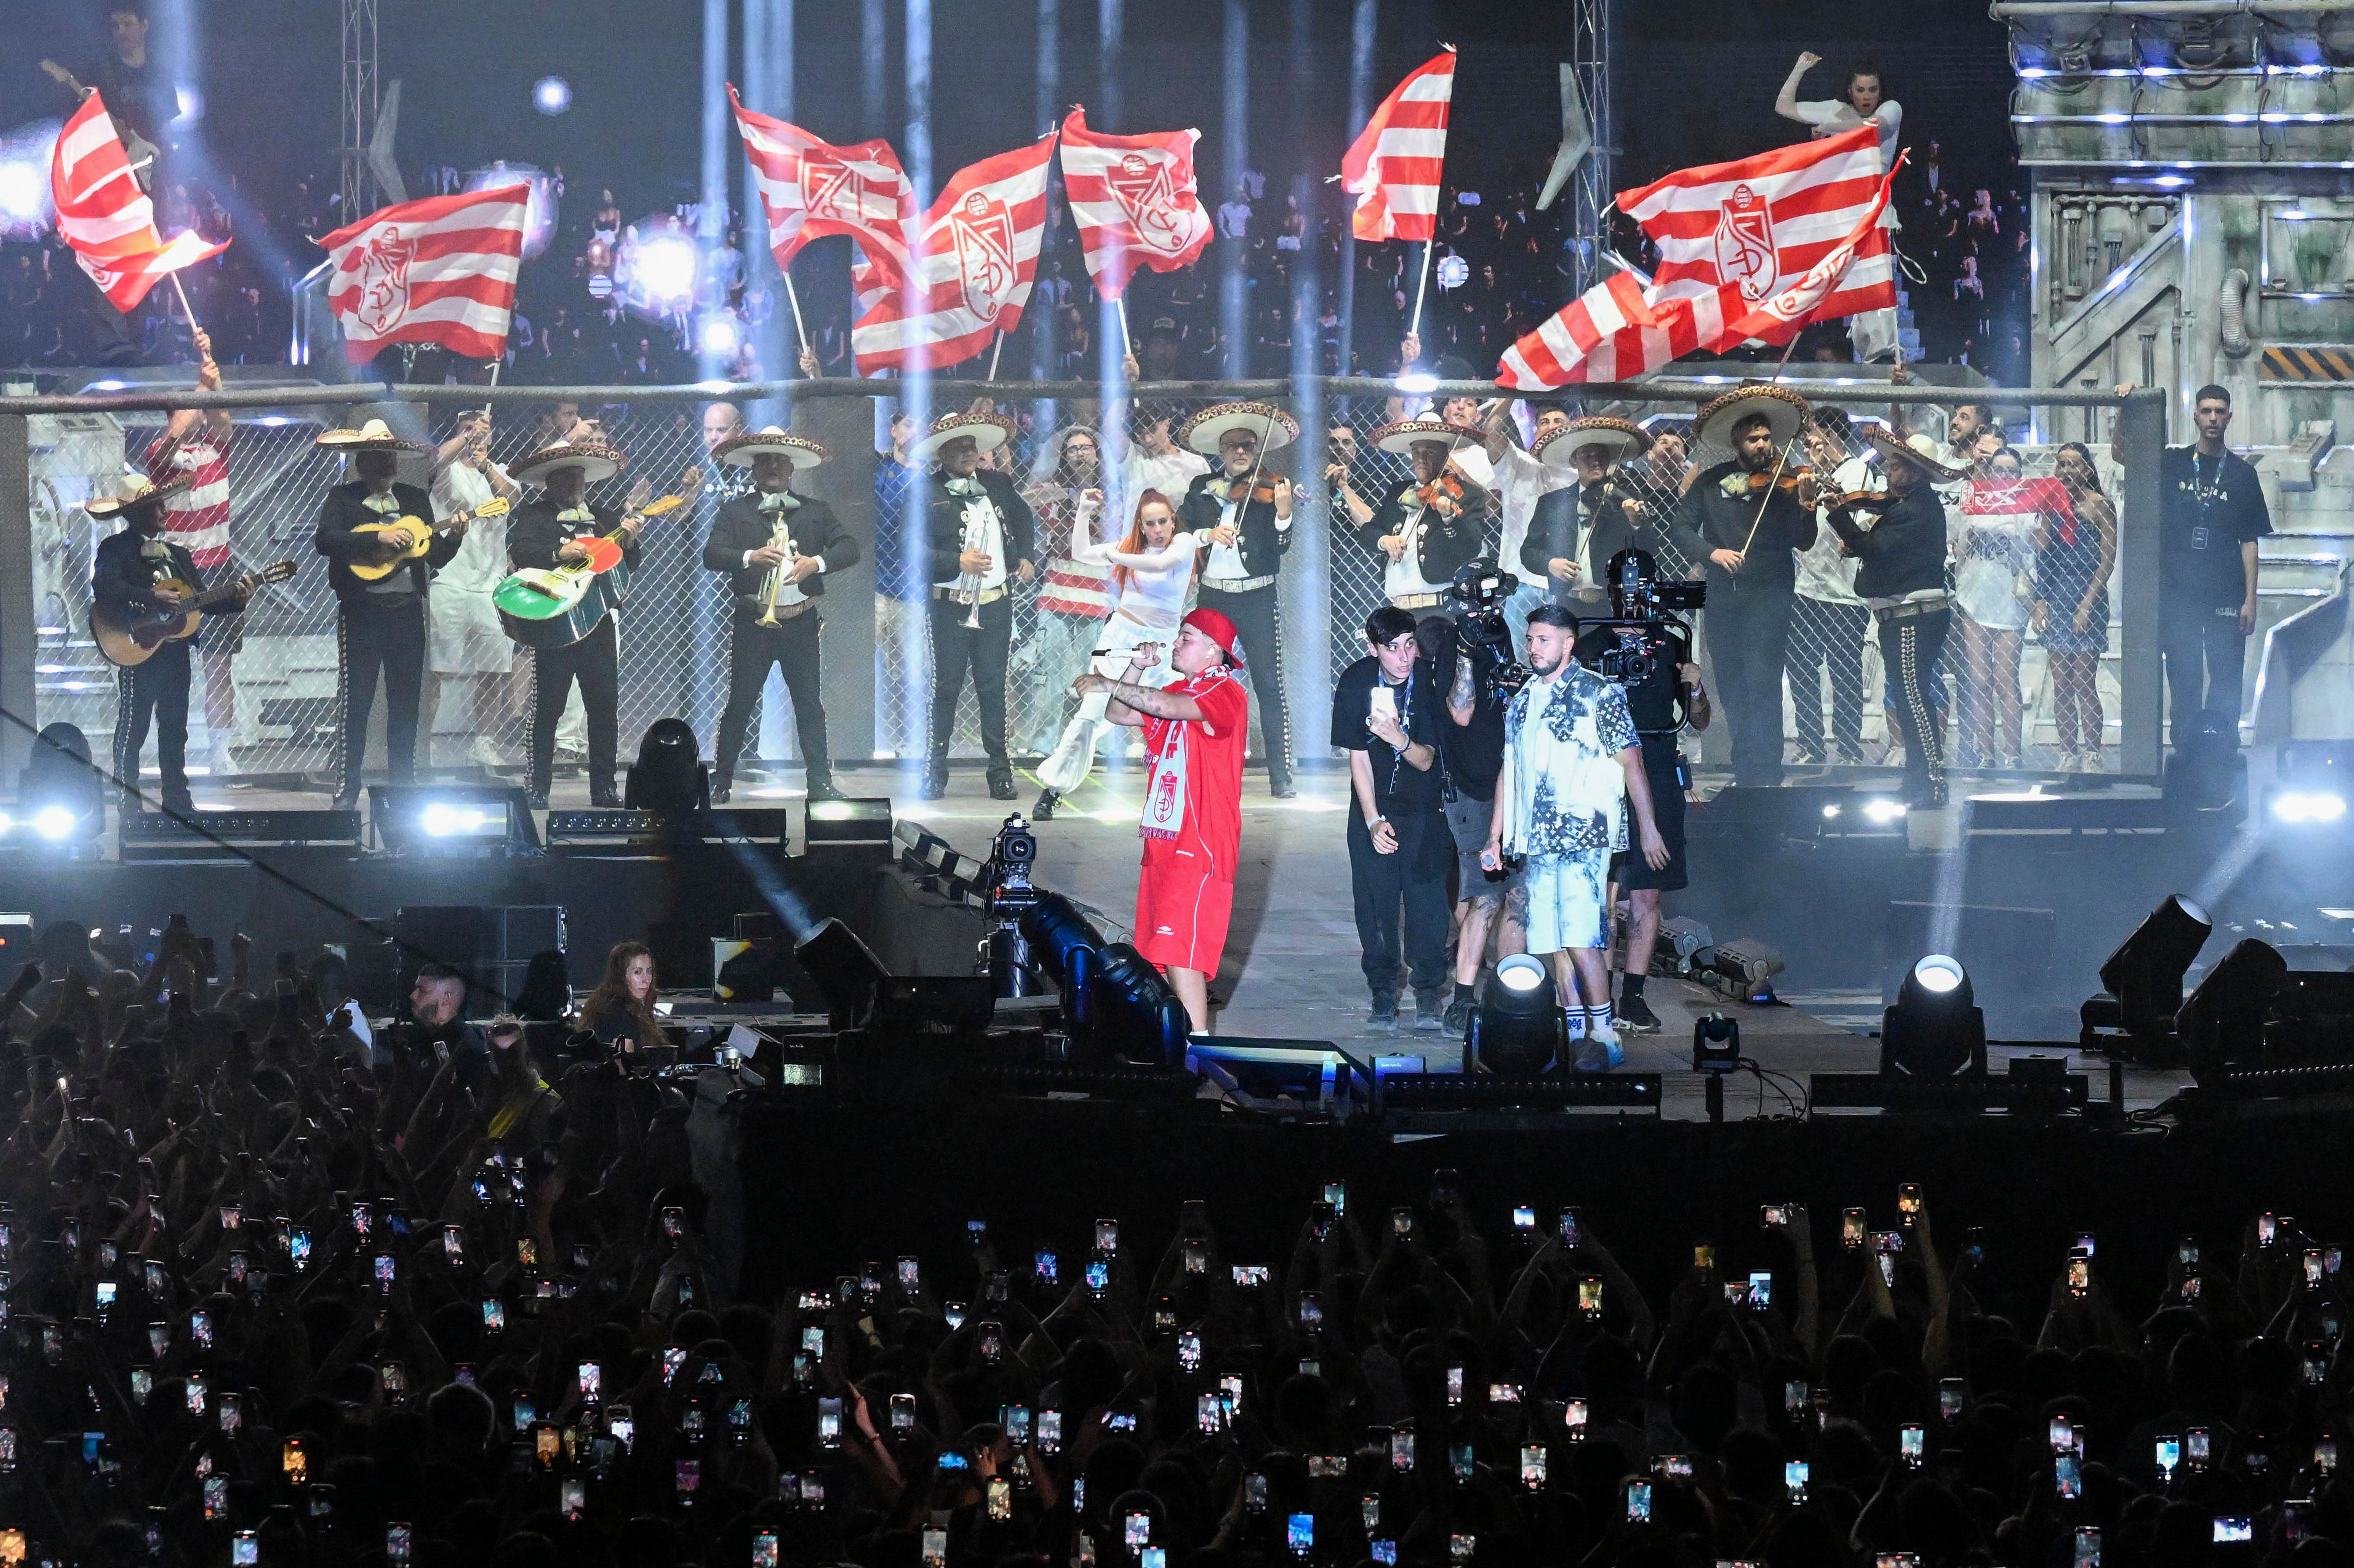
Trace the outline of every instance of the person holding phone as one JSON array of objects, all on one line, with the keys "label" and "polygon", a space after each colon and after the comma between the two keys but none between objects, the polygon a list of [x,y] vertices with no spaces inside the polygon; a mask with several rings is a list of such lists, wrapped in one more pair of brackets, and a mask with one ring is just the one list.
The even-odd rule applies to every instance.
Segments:
[{"label": "person holding phone", "polygon": [[1440,804],[1440,680],[1419,654],[1415,615],[1388,604],[1373,610],[1364,625],[1368,653],[1341,673],[1334,694],[1330,744],[1349,755],[1352,804],[1346,832],[1363,972],[1372,995],[1369,1025],[1379,1032],[1397,1026],[1401,955],[1416,997],[1417,1030],[1440,1028],[1448,918],[1446,882],[1451,840]]}]

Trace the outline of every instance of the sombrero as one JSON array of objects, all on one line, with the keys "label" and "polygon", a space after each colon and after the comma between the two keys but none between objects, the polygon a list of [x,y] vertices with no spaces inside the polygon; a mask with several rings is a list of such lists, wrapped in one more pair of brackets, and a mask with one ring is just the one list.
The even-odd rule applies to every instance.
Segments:
[{"label": "sombrero", "polygon": [[118,516],[135,505],[157,503],[185,492],[192,486],[196,476],[193,471],[180,472],[159,486],[144,474],[132,473],[124,475],[118,493],[111,496],[93,496],[84,503],[85,510],[93,517],[105,518]]},{"label": "sombrero", "polygon": [[790,459],[795,471],[813,468],[832,459],[830,450],[815,440],[793,435],[773,425],[758,431],[741,434],[721,442],[712,451],[718,461],[738,467],[749,467],[755,458],[764,455],[779,455]]},{"label": "sombrero", "polygon": [[1220,442],[1227,432],[1240,429],[1261,440],[1263,452],[1276,450],[1297,440],[1300,432],[1297,420],[1283,411],[1263,402],[1237,401],[1210,405],[1193,415],[1175,430],[1176,443],[1196,453],[1214,458],[1220,454]]},{"label": "sombrero", "polygon": [[341,454],[367,452],[423,453],[432,450],[429,443],[397,437],[382,418],[371,418],[356,429],[342,429],[325,430],[316,437],[314,444],[320,448]]},{"label": "sombrero", "polygon": [[1476,428],[1433,418],[1416,418],[1395,421],[1374,429],[1366,439],[1370,444],[1385,452],[1407,455],[1416,443],[1436,442],[1454,447],[1453,456],[1458,461],[1467,450],[1479,450],[1483,461],[1487,433]]},{"label": "sombrero", "polygon": [[1884,460],[1892,457],[1900,459],[1916,468],[1932,482],[1954,482],[1967,477],[1969,469],[1947,464],[1937,454],[1935,443],[1926,435],[1916,433],[1901,440],[1885,426],[1873,425],[1864,429],[1861,433]]},{"label": "sombrero", "polygon": [[1014,431],[1011,421],[994,414],[964,413],[946,415],[935,421],[929,432],[910,445],[909,458],[911,463],[919,465],[935,458],[944,446],[958,438],[970,436],[975,440],[979,451],[989,452],[1008,440]]},{"label": "sombrero", "polygon": [[1576,418],[1539,437],[1531,453],[1554,468],[1574,468],[1575,452],[1585,448],[1596,446],[1605,448],[1613,462],[1649,450],[1653,441],[1650,432],[1628,419],[1608,416],[1588,416]]},{"label": "sombrero", "polygon": [[561,441],[538,450],[508,467],[509,475],[520,483],[543,484],[557,470],[574,466],[582,470],[586,482],[596,483],[610,478],[624,466],[626,460],[619,450],[600,443]]},{"label": "sombrero", "polygon": [[1698,411],[1694,420],[1694,443],[1727,448],[1733,446],[1732,432],[1734,425],[1754,415],[1765,415],[1776,443],[1787,443],[1795,438],[1810,408],[1806,398],[1791,388],[1770,384],[1748,382],[1708,403]]}]

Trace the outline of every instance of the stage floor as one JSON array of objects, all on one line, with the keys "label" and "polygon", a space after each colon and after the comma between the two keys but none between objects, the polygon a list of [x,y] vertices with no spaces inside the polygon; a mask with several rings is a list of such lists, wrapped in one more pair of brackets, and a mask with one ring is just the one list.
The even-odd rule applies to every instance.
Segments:
[{"label": "stage floor", "polygon": [[[1360,967],[1342,814],[1348,808],[1348,776],[1335,768],[1302,770],[1296,800],[1271,800],[1262,772],[1245,775],[1243,854],[1228,947],[1214,988],[1220,1034],[1335,1042],[1358,1055],[1421,1054],[1434,1071],[1460,1066],[1460,1039],[1413,1027],[1411,1004],[1394,1032],[1368,1029],[1369,995]],[[1653,980],[1646,994],[1665,1025],[1657,1035],[1624,1035],[1628,1068],[1666,1074],[1668,1116],[1685,1120],[1703,1118],[1703,1080],[1689,1069],[1693,1019],[1714,1011],[1738,1017],[1744,1052],[1770,1072],[1792,1075],[1797,1097],[1810,1072],[1872,1072],[1878,1065],[1879,993],[1822,987],[1795,969],[1776,979],[1787,1006],[1748,1006],[1682,981]],[[1037,830],[1037,880],[1126,922],[1133,916],[1143,771],[1135,761],[1100,770]],[[1018,801],[991,801],[978,764],[959,764],[945,800],[921,801],[916,768],[879,762],[836,765],[837,781],[851,795],[891,796],[897,817],[923,824],[966,854],[981,858],[1009,810],[1029,811],[1039,787],[1026,769],[1018,774]],[[259,809],[323,805],[314,795],[197,779],[195,790],[201,809]],[[788,768],[737,789],[735,804],[798,806],[803,798],[799,768]],[[1779,1115],[1793,1107],[1745,1074],[1727,1084],[1727,1116]],[[2129,1107],[2157,1105],[2189,1081],[2178,1071],[2132,1068],[2126,1076]],[[2106,1060],[2066,1051],[2073,1069],[2093,1073],[2094,1097],[2106,1097]],[[553,800],[559,808],[587,805],[586,780],[558,779]],[[1994,1046],[1989,1055],[1999,1060],[2031,1048]]]}]

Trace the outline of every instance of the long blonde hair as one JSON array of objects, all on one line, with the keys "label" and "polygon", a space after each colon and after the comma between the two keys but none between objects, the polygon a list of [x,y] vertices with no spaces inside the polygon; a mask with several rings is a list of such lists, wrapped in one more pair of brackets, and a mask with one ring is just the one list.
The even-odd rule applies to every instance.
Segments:
[{"label": "long blonde hair", "polygon": [[[1129,529],[1116,548],[1123,554],[1139,554],[1147,551],[1142,514],[1146,506],[1158,503],[1170,512],[1172,524],[1176,521],[1176,509],[1164,493],[1155,489],[1146,489],[1139,496]],[[1115,565],[1108,575],[1116,591],[1124,593],[1133,576],[1133,569],[1124,565]],[[1197,551],[1193,557],[1191,571],[1198,572],[1201,554]]]}]

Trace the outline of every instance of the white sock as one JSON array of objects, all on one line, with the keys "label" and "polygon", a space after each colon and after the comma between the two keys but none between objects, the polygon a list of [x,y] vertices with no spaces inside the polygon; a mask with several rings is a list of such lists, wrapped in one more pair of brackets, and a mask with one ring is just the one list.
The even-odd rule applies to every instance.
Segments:
[{"label": "white sock", "polygon": [[1593,1037],[1597,1032],[1615,1033],[1613,1022],[1613,1009],[1611,1003],[1606,1002],[1599,1006],[1589,1007],[1585,1010],[1587,1021],[1585,1032],[1588,1037]]}]

